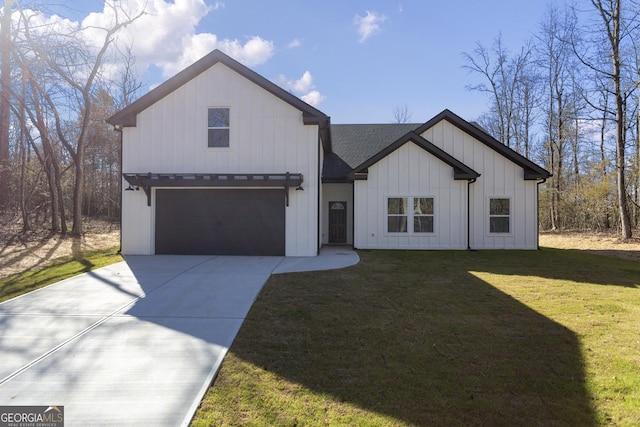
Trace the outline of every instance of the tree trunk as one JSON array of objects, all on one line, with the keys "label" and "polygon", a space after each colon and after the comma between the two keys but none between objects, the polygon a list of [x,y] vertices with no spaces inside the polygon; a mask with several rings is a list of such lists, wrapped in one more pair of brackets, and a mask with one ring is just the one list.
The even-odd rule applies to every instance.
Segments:
[{"label": "tree trunk", "polygon": [[621,19],[621,0],[616,0],[613,7],[611,19],[612,29],[610,33],[610,41],[612,50],[611,54],[613,69],[612,77],[614,86],[614,91],[616,103],[616,155],[617,187],[621,235],[622,239],[628,239],[632,237],[632,233],[627,201],[625,169],[625,144],[626,140],[625,127],[625,118],[626,108],[622,92],[621,79],[621,60],[620,53],[621,31],[620,23]]},{"label": "tree trunk", "polygon": [[78,141],[76,156],[74,156],[75,166],[75,176],[73,196],[73,224],[71,234],[74,236],[81,236],[83,232],[83,223],[82,208],[84,191],[84,144]]},{"label": "tree trunk", "polygon": [[9,203],[9,166],[10,168],[9,147],[10,108],[11,106],[10,96],[11,76],[10,70],[11,48],[11,16],[13,0],[4,0],[4,13],[2,21],[2,27],[0,31],[1,70],[0,85],[0,209],[5,209]]},{"label": "tree trunk", "polygon": [[[25,108],[23,104],[20,110],[20,134],[19,138],[20,144],[20,206],[23,224],[22,231],[27,232],[31,230],[31,226],[28,211],[26,191],[26,183],[27,153],[28,147],[26,140],[26,135],[28,131],[26,125]],[[22,73],[21,86],[23,101],[26,97],[26,77],[24,73]]]}]

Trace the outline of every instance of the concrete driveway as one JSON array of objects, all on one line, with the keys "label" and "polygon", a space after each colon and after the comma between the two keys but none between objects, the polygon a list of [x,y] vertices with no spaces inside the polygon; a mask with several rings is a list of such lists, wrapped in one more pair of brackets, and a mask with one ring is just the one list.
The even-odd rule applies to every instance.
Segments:
[{"label": "concrete driveway", "polygon": [[175,426],[188,424],[228,350],[251,306],[270,274],[344,267],[359,262],[354,251],[329,249],[317,258],[192,256],[128,256],[126,261],[69,279],[0,304],[0,406],[43,405],[64,405],[66,426],[131,425]]}]

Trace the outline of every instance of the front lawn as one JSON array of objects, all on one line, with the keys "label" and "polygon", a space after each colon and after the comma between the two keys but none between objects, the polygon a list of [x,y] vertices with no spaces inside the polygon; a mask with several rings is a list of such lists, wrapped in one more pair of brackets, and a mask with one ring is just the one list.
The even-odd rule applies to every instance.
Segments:
[{"label": "front lawn", "polygon": [[640,425],[640,263],[574,251],[545,249],[540,251],[430,252],[380,251],[360,252],[361,264],[342,270],[272,276],[259,296],[194,419],[193,426],[283,425],[384,426],[410,425],[431,426],[481,425],[494,426],[536,425],[553,426]]},{"label": "front lawn", "polygon": [[0,302],[13,298],[20,295],[43,287],[70,277],[100,268],[123,260],[122,256],[117,253],[117,247],[104,250],[87,251],[55,259],[45,266],[28,271],[0,278]]}]

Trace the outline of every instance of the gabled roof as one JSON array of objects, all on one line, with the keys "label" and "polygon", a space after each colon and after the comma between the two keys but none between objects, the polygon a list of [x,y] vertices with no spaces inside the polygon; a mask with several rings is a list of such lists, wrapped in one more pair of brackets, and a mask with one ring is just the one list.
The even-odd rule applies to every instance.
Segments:
[{"label": "gabled roof", "polygon": [[416,129],[420,124],[333,124],[331,126],[332,141],[336,141],[333,145],[333,151],[353,169],[385,148],[405,134]]},{"label": "gabled roof", "polygon": [[222,52],[216,49],[204,57],[155,88],[131,104],[107,119],[107,123],[115,126],[128,127],[135,127],[138,114],[199,75],[218,63],[223,64],[254,83],[301,111],[304,125],[319,125],[325,151],[331,151],[331,145],[329,131],[330,118],[319,110],[303,101]]},{"label": "gabled roof", "polygon": [[455,180],[469,180],[477,178],[481,175],[439,148],[424,138],[414,131],[411,131],[406,134],[371,157],[353,169],[349,177],[356,180],[358,174],[364,172],[371,166],[390,154],[407,143],[412,142],[428,152],[453,168]]},{"label": "gabled roof", "polygon": [[551,173],[503,144],[488,134],[479,127],[472,124],[466,121],[447,109],[445,110],[415,130],[416,133],[421,134],[441,121],[445,120],[462,130],[487,146],[513,162],[524,169],[524,180],[530,180],[545,179],[550,177]]},{"label": "gabled roof", "polygon": [[416,128],[422,124],[332,124],[330,128],[332,147],[332,153],[325,153],[322,175],[324,182],[341,182],[345,180],[353,169],[371,157],[408,132]]}]

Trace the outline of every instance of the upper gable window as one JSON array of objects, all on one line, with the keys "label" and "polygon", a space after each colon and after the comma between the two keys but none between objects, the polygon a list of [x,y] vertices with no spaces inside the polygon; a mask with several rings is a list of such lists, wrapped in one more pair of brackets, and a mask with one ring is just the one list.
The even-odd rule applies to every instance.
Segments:
[{"label": "upper gable window", "polygon": [[208,148],[226,148],[230,146],[230,108],[208,108]]}]

